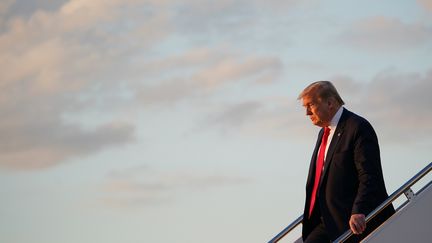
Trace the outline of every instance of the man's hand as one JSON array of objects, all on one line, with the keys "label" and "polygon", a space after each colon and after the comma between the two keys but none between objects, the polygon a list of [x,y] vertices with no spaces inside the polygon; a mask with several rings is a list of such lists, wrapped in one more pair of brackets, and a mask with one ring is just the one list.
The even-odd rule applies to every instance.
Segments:
[{"label": "man's hand", "polygon": [[366,227],[365,216],[364,214],[353,214],[350,219],[349,222],[350,228],[354,234],[359,234],[363,233]]}]

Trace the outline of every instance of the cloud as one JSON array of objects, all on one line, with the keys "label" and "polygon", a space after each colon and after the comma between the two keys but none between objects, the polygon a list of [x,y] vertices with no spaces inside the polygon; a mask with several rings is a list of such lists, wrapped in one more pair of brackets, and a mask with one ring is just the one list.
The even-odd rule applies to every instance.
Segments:
[{"label": "cloud", "polygon": [[421,45],[428,45],[432,36],[432,27],[428,26],[423,23],[405,23],[398,19],[382,16],[375,16],[355,23],[340,36],[341,41],[351,46],[358,48],[376,51],[408,50]]},{"label": "cloud", "polygon": [[164,1],[164,6],[170,4],[172,17],[176,21],[172,22],[175,27],[176,34],[180,36],[197,37],[192,39],[197,43],[213,43],[221,41],[225,41],[229,42],[242,40],[244,42],[248,42],[251,37],[256,37],[264,33],[253,33],[257,31],[255,27],[260,24],[261,19],[264,12],[271,14],[275,17],[285,15],[289,12],[298,10],[298,6],[306,5],[316,0],[307,1],[303,0],[286,0],[288,1],[272,0],[267,1],[227,0],[215,1],[209,0],[170,0]]},{"label": "cloud", "polygon": [[189,0],[185,1],[171,1],[171,5],[176,7],[175,11],[173,11],[173,18],[177,20],[174,23],[178,34],[184,35],[184,34],[196,36],[223,36],[228,37],[230,33],[234,34],[238,31],[246,30],[249,25],[254,22],[253,18],[256,14],[256,8],[253,2],[249,2],[242,0],[223,0],[219,1],[205,0]]},{"label": "cloud", "polygon": [[[118,91],[127,73],[132,73],[127,64],[128,57],[132,57],[129,48],[146,48],[154,44],[157,38],[164,38],[159,35],[152,35],[144,40],[146,30],[150,31],[147,23],[158,29],[167,23],[162,15],[141,15],[129,13],[130,19],[138,18],[135,24],[117,35],[109,32],[110,27],[114,28],[126,24],[124,21],[117,21],[125,12],[120,11],[122,5],[127,10],[134,7],[134,1],[75,1],[68,2],[56,11],[37,10],[31,16],[12,16],[7,22],[5,31],[0,32],[0,70],[2,74],[0,96],[0,110],[3,116],[0,122],[0,131],[4,134],[0,139],[2,146],[0,158],[0,166],[11,169],[38,169],[56,165],[73,158],[90,155],[104,149],[123,145],[134,141],[134,126],[129,122],[113,120],[101,120],[91,128],[85,127],[79,122],[72,123],[65,118],[65,113],[70,117],[79,115],[82,110],[97,110],[99,102],[111,99],[122,99]],[[137,41],[126,46],[124,39],[127,35]],[[114,93],[113,97],[106,97],[107,92]]]},{"label": "cloud", "polygon": [[394,69],[380,71],[371,81],[361,83],[355,81],[348,77],[343,77],[335,78],[335,83],[345,101],[348,108],[353,107],[353,111],[365,116],[379,129],[378,134],[388,142],[399,143],[403,143],[428,139],[428,135],[432,130],[430,126],[432,122],[432,112],[430,108],[432,101],[429,91],[432,87],[432,68],[423,73],[409,72],[404,73]]},{"label": "cloud", "polygon": [[246,122],[252,117],[255,117],[259,112],[263,105],[258,102],[244,102],[242,103],[236,104],[229,106],[225,109],[213,116],[207,118],[211,124],[219,125],[223,124],[225,128],[226,127],[231,127],[233,128],[242,126]]},{"label": "cloud", "polygon": [[[422,73],[403,73],[392,69],[380,72],[371,80],[367,82],[359,82],[348,76],[338,75],[331,79],[337,88],[345,102],[347,108],[369,119],[378,131],[380,136],[388,142],[397,143],[405,143],[409,141],[419,141],[426,140],[431,132],[432,114],[430,107],[432,103],[432,98],[429,93],[432,88],[432,69]],[[268,136],[286,139],[298,139],[315,136],[316,131],[306,116],[305,112],[295,97],[264,97],[242,102],[221,104],[212,109],[211,114],[200,125],[201,129],[211,127],[219,129],[224,134],[228,131],[249,135]]]},{"label": "cloud", "polygon": [[366,91],[367,93],[365,99],[369,107],[374,107],[375,112],[373,114],[382,124],[391,123],[391,126],[386,126],[388,134],[397,136],[395,129],[400,133],[400,137],[411,139],[425,139],[432,130],[430,126],[432,122],[432,112],[429,105],[432,104],[432,98],[429,91],[432,89],[432,70],[423,73],[400,73],[393,70],[389,70],[381,73],[376,76],[371,84]]},{"label": "cloud", "polygon": [[432,12],[432,2],[429,0],[417,0],[417,3],[427,11],[430,12]]},{"label": "cloud", "polygon": [[[214,95],[218,90],[240,82],[255,84],[271,83],[277,78],[282,68],[281,61],[276,57],[249,55],[223,44],[213,45],[201,45],[191,48],[187,45],[172,52],[158,52],[159,48],[170,36],[178,38],[184,35],[176,24],[183,18],[197,18],[202,11],[207,12],[216,9],[218,13],[231,14],[226,9],[236,12],[237,1],[224,1],[207,5],[199,4],[195,1],[175,1],[99,0],[93,1],[71,0],[56,8],[36,7],[34,3],[24,15],[9,14],[4,25],[5,29],[0,34],[0,71],[2,75],[0,95],[0,109],[5,117],[0,124],[0,129],[5,135],[0,140],[8,149],[0,158],[0,165],[9,168],[32,169],[53,166],[70,159],[91,154],[106,148],[123,145],[134,141],[134,126],[131,121],[119,121],[106,118],[100,120],[90,128],[85,126],[85,113],[102,113],[108,117],[114,117],[121,109],[142,104],[170,105],[184,100]],[[18,13],[23,4],[2,4],[3,10],[11,6]],[[183,7],[190,8],[190,16],[181,15]]]},{"label": "cloud", "polygon": [[14,4],[15,0],[5,0],[1,2],[0,3],[0,14],[3,14],[7,12],[10,7]]},{"label": "cloud", "polygon": [[229,0],[215,1],[207,0],[201,1],[193,0],[191,1],[179,1],[177,11],[174,12],[174,18],[179,20],[175,22],[176,28],[180,33],[183,33],[195,35],[209,35],[220,34],[225,36],[228,33],[223,31],[232,32],[248,25],[251,20],[250,19],[253,15],[254,10],[250,3],[249,5],[243,1]]},{"label": "cloud", "polygon": [[[223,87],[228,87],[236,83],[245,82],[255,85],[261,85],[275,82],[282,70],[282,63],[278,58],[247,55],[240,53],[231,54],[229,48],[220,47],[211,49],[205,48],[193,48],[177,56],[173,56],[160,60],[156,60],[141,65],[146,70],[147,76],[151,76],[154,79],[153,84],[144,84],[137,90],[136,95],[139,100],[145,104],[153,104],[164,105],[204,96],[210,96]],[[165,71],[169,69],[169,74]],[[154,77],[151,75],[155,73]]]},{"label": "cloud", "polygon": [[228,103],[217,106],[211,111],[212,115],[208,115],[200,124],[200,129],[208,129],[208,127],[216,128],[224,134],[239,133],[243,135],[264,136],[269,136],[273,138],[290,139],[300,139],[314,136],[316,130],[311,128],[311,124],[299,102],[295,98],[270,96],[254,100],[236,103]]},{"label": "cloud", "polygon": [[193,169],[171,170],[159,171],[149,167],[141,166],[142,167],[128,168],[118,171],[113,171],[107,175],[107,177],[101,188],[100,195],[100,201],[107,206],[112,206],[124,208],[132,208],[165,203],[181,198],[181,195],[192,192],[196,194],[221,187],[240,185],[251,182],[251,179],[245,177],[229,175],[224,173]]},{"label": "cloud", "polygon": [[[19,82],[28,79],[34,79],[33,88],[37,91],[57,92],[60,87],[64,90],[73,92],[82,90],[98,82],[103,85],[117,78],[123,78],[126,73],[133,72],[128,67],[128,60],[136,57],[137,50],[145,52],[150,47],[163,38],[169,29],[165,13],[157,14],[153,12],[145,14],[134,11],[127,12],[136,8],[132,1],[85,1],[73,0],[65,4],[56,12],[37,11],[28,18],[18,16],[10,19],[7,24],[7,29],[0,36],[0,49],[2,70],[5,75],[2,81],[10,84]],[[120,20],[127,15],[128,21]]]},{"label": "cloud", "polygon": [[192,77],[195,83],[203,84],[208,87],[211,87],[220,85],[230,81],[243,79],[262,75],[262,73],[269,71],[278,71],[282,66],[280,61],[276,58],[262,58],[251,57],[238,60],[228,58],[209,67],[199,72]]},{"label": "cloud", "polygon": [[133,134],[134,128],[128,124],[108,124],[101,126],[94,130],[87,131],[75,125],[66,125],[56,121],[49,121],[45,120],[39,121],[35,120],[32,124],[28,124],[24,121],[16,121],[24,124],[5,124],[5,122],[1,122],[0,131],[4,134],[0,140],[1,147],[0,156],[1,165],[10,169],[26,170],[31,169],[39,169],[48,167],[71,158],[86,156],[96,152],[106,147],[122,145],[133,141]]},{"label": "cloud", "polygon": [[1,4],[9,4],[8,10],[4,16],[6,19],[13,18],[17,16],[26,18],[32,15],[37,11],[43,10],[44,11],[55,11],[70,0],[54,0],[56,1],[50,0],[3,0]]}]

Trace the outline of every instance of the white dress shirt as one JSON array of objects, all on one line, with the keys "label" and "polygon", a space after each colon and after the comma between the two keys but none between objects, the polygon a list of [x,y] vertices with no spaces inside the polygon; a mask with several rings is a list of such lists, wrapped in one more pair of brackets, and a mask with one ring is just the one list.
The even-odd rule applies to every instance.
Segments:
[{"label": "white dress shirt", "polygon": [[331,129],[330,132],[327,143],[324,160],[325,160],[329,146],[330,146],[332,139],[336,129],[341,116],[343,111],[343,106],[341,106],[335,114],[330,122],[330,124],[329,128]]}]

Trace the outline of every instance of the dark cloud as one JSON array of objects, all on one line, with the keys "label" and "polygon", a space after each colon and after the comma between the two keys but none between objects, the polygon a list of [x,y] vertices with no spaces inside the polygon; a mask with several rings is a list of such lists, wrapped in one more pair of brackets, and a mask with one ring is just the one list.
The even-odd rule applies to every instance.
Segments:
[{"label": "dark cloud", "polygon": [[9,12],[14,14],[14,16],[17,16],[30,17],[34,12],[39,11],[54,11],[58,9],[64,4],[70,0],[14,0],[14,3],[10,5],[9,10]]},{"label": "dark cloud", "polygon": [[37,103],[33,96],[29,101],[31,103],[22,103],[16,106],[1,107],[5,119],[0,120],[0,132],[2,135],[0,138],[0,165],[3,167],[23,170],[49,167],[73,158],[89,155],[106,148],[131,143],[134,139],[134,128],[131,124],[114,122],[103,124],[91,129],[83,127],[77,124],[73,124],[67,123],[61,120],[62,112],[62,108],[67,107],[61,105],[63,101],[60,99],[47,99],[43,102]]}]

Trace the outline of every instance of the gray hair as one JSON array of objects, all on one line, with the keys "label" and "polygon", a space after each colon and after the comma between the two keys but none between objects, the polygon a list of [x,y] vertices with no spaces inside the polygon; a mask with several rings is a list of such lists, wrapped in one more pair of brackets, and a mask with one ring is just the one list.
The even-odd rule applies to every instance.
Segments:
[{"label": "gray hair", "polygon": [[344,105],[345,104],[333,84],[329,81],[316,81],[308,86],[302,91],[298,97],[299,100],[306,96],[314,95],[312,96],[316,98],[317,98],[321,100],[326,100],[330,98],[334,98],[340,105]]}]

